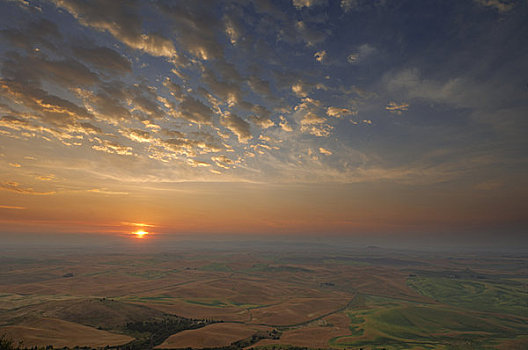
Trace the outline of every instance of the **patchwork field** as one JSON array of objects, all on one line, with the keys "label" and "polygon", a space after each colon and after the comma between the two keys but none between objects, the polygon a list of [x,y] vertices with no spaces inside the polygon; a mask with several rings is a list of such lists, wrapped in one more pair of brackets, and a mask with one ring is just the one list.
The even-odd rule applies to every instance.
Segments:
[{"label": "patchwork field", "polygon": [[505,257],[489,255],[479,257],[459,255],[446,256],[373,249],[286,251],[233,248],[223,250],[187,249],[156,251],[93,252],[80,254],[66,249],[59,253],[44,251],[23,256],[20,252],[0,251],[0,333],[16,342],[23,341],[23,346],[86,347],[96,348],[112,345],[113,349],[190,348],[281,348],[296,347],[348,349],[525,349],[528,343],[528,257]]},{"label": "patchwork field", "polygon": [[57,348],[78,346],[101,347],[125,344],[133,340],[130,336],[116,334],[75,323],[53,318],[48,318],[44,319],[35,319],[25,321],[15,326],[6,326],[1,330],[17,344],[20,343],[25,347],[44,347],[50,344]]},{"label": "patchwork field", "polygon": [[271,331],[269,327],[255,326],[251,326],[242,324],[230,323],[219,323],[213,324],[195,330],[187,330],[173,335],[156,348],[164,349],[179,348],[207,348],[228,346],[237,341],[250,337],[255,334]]}]

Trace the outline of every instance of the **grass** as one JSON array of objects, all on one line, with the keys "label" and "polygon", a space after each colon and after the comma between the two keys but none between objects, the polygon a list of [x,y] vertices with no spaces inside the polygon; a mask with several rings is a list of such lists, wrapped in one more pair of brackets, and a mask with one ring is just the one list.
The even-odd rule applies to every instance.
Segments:
[{"label": "grass", "polygon": [[358,314],[348,312],[347,314],[350,320],[349,330],[350,330],[352,336],[360,336],[364,334],[364,330],[362,326],[359,326],[365,322],[364,318],[362,317]]},{"label": "grass", "polygon": [[366,266],[370,266],[371,264],[367,262],[354,260],[352,259],[334,258],[330,258],[328,259],[324,259],[323,262],[325,264],[334,265],[334,264],[350,266],[359,266],[357,267]]},{"label": "grass", "polygon": [[213,263],[208,264],[200,267],[199,270],[206,271],[226,272],[231,272],[232,270],[230,267],[225,264],[221,263],[217,263],[213,262]]},{"label": "grass", "polygon": [[312,270],[307,269],[299,267],[290,266],[284,265],[274,265],[258,263],[252,266],[247,272],[312,272]]},{"label": "grass", "polygon": [[126,274],[132,276],[150,280],[154,279],[158,279],[165,278],[173,274],[179,272],[176,270],[164,270],[166,271],[158,270],[145,270],[143,271],[133,271],[126,272]]},{"label": "grass", "polygon": [[196,300],[187,300],[186,298],[185,302],[189,303],[194,304],[205,306],[214,307],[223,307],[228,306],[227,304],[221,301],[217,300],[210,300],[206,301]]},{"label": "grass", "polygon": [[[503,316],[491,313],[473,312],[450,305],[417,303],[404,300],[373,296],[364,296],[364,304],[345,311],[350,321],[349,327],[350,335],[336,337],[330,340],[330,345],[336,347],[367,347],[371,349],[384,348],[388,350],[407,349],[442,349],[446,350],[463,349],[490,349],[491,344],[496,344],[506,337],[514,338],[528,332],[528,320],[512,315]],[[482,293],[483,287],[479,285],[472,284],[464,288],[474,293]]]},{"label": "grass", "polygon": [[140,297],[139,298],[139,299],[144,300],[149,300],[160,301],[171,300],[174,298],[168,295],[160,295],[158,296]]},{"label": "grass", "polygon": [[509,280],[500,281],[502,280],[479,281],[463,279],[457,279],[441,277],[426,277],[416,276],[408,279],[407,284],[421,294],[446,304],[484,312],[491,312],[516,315],[524,317],[528,317],[528,294],[524,285],[520,282]]}]

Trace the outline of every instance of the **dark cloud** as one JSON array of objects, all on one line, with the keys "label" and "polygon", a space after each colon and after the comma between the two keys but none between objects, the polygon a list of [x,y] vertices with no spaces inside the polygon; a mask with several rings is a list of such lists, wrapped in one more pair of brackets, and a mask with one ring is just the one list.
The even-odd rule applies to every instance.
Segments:
[{"label": "dark cloud", "polygon": [[76,60],[70,59],[50,60],[44,56],[40,55],[36,56],[22,56],[15,52],[11,52],[6,55],[7,59],[3,62],[2,71],[4,77],[21,82],[30,82],[34,84],[39,84],[43,81],[47,81],[55,83],[65,88],[71,88],[79,86],[90,86],[99,83],[100,79],[97,75],[85,66]]},{"label": "dark cloud", "polygon": [[55,5],[66,10],[71,14],[83,25],[88,26],[100,31],[107,31],[117,39],[133,49],[138,49],[155,56],[165,56],[169,57],[176,56],[174,46],[171,40],[157,33],[147,33],[143,31],[142,24],[137,1],[133,1],[117,0],[113,1],[97,0],[86,1],[80,0],[52,0]]},{"label": "dark cloud", "polygon": [[96,68],[119,73],[126,73],[131,72],[131,65],[130,61],[114,50],[106,47],[95,47],[91,48],[81,47],[75,47],[73,50],[76,56],[80,59],[91,64]]},{"label": "dark cloud", "polygon": [[133,156],[133,148],[129,146],[123,145],[115,141],[113,141],[96,137],[94,140],[96,140],[96,144],[92,146],[93,149],[99,151],[111,154],[126,156]]},{"label": "dark cloud", "polygon": [[219,3],[209,0],[197,2],[193,1],[189,2],[159,1],[160,10],[171,19],[171,23],[177,41],[180,46],[195,57],[206,60],[217,59],[223,57],[223,50],[222,46],[217,39],[218,34],[223,32],[221,22],[215,15],[213,11]]},{"label": "dark cloud", "polygon": [[206,70],[202,75],[202,80],[209,88],[212,94],[218,97],[225,103],[231,102],[236,104],[242,101],[244,94],[241,87],[238,83],[231,82],[218,79],[212,71]]},{"label": "dark cloud", "polygon": [[40,117],[43,120],[55,124],[71,124],[76,121],[82,119],[89,119],[93,117],[86,109],[60,97],[48,94],[45,90],[18,82],[4,79],[0,81],[0,87],[4,96],[15,102],[28,108],[34,112],[36,117]]},{"label": "dark cloud", "polygon": [[137,111],[142,113],[141,119],[160,119],[164,117],[165,113],[162,109],[160,105],[157,101],[157,95],[155,90],[148,87],[148,86],[139,85],[128,88],[128,104],[130,105],[132,112]]},{"label": "dark cloud", "polygon": [[48,48],[56,48],[52,41],[62,38],[57,26],[51,21],[44,19],[40,19],[34,22],[31,22],[21,29],[14,28],[4,29],[0,30],[0,34],[14,47],[22,48],[26,50],[32,50],[39,49],[38,45],[42,45]]},{"label": "dark cloud", "polygon": [[181,101],[183,98],[184,94],[183,90],[181,86],[173,82],[170,78],[166,78],[163,84],[169,91],[170,93],[176,100]]},{"label": "dark cloud", "polygon": [[253,137],[252,136],[250,130],[250,126],[248,122],[234,114],[229,114],[231,115],[226,115],[220,120],[221,124],[227,128],[236,135],[239,141],[244,143]]},{"label": "dark cloud", "polygon": [[211,124],[213,114],[210,108],[198,100],[189,96],[185,96],[182,101],[179,105],[179,111],[178,115],[187,120],[194,123],[201,124]]},{"label": "dark cloud", "polygon": [[221,149],[218,145],[202,140],[196,140],[185,138],[172,138],[160,142],[160,146],[169,152],[173,152],[179,155],[184,155],[190,157],[196,157],[198,154],[219,152]]},{"label": "dark cloud", "polygon": [[271,127],[275,125],[275,124],[269,117],[263,116],[251,116],[250,119],[251,121],[261,128],[266,129]]},{"label": "dark cloud", "polygon": [[81,125],[80,126],[85,129],[87,133],[92,134],[102,134],[102,129],[88,122],[83,122],[79,124]]},{"label": "dark cloud", "polygon": [[88,93],[83,96],[85,103],[89,104],[93,108],[94,112],[98,119],[107,121],[124,120],[130,119],[132,115],[128,109],[123,106],[121,102],[122,100],[113,96],[107,94],[103,92],[100,92],[95,94]]},{"label": "dark cloud", "polygon": [[269,81],[260,78],[254,75],[253,75],[248,78],[248,83],[251,88],[254,92],[255,93],[263,97],[269,101],[274,101],[277,99],[276,98],[271,88],[270,83]]}]

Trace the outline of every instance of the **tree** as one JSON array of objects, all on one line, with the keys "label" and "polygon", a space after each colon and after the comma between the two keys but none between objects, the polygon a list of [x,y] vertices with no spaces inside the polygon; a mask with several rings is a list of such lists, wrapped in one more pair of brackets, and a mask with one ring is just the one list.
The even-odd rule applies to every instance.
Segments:
[{"label": "tree", "polygon": [[18,348],[16,347],[15,346],[13,340],[9,338],[6,334],[4,334],[0,336],[0,350],[15,350]]}]

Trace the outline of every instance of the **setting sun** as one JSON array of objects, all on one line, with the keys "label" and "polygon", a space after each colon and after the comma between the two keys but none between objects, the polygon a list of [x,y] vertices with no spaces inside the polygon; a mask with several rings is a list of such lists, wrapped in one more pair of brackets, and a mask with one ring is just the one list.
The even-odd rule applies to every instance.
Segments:
[{"label": "setting sun", "polygon": [[132,233],[138,238],[142,238],[146,235],[150,234],[149,233],[143,230],[139,230]]}]

